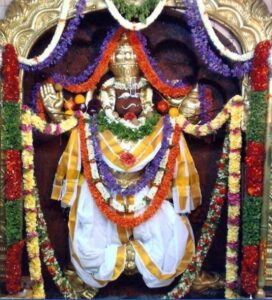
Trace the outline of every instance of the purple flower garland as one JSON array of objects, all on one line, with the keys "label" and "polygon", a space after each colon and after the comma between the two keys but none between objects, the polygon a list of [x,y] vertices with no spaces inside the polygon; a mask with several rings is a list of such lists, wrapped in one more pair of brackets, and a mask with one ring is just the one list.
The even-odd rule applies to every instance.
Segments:
[{"label": "purple flower garland", "polygon": [[137,36],[141,43],[143,49],[153,69],[162,82],[167,85],[173,88],[179,88],[184,87],[190,85],[184,80],[178,80],[174,83],[173,83],[165,78],[161,71],[158,67],[158,64],[156,60],[151,55],[150,51],[147,47],[147,41],[145,36],[143,35],[138,31],[137,33],[136,31]]},{"label": "purple flower garland", "polygon": [[93,73],[98,64],[101,60],[104,51],[110,41],[111,40],[118,29],[118,27],[117,27],[108,32],[100,48],[100,52],[98,57],[95,60],[95,62],[90,64],[80,75],[76,76],[67,76],[63,74],[53,73],[52,78],[55,83],[59,83],[64,87],[71,85],[81,84],[82,83],[86,81]]},{"label": "purple flower garland", "polygon": [[34,112],[37,112],[37,95],[40,90],[41,84],[42,83],[36,83],[34,87],[31,92],[31,97],[30,106]]},{"label": "purple flower garland", "polygon": [[242,78],[246,74],[250,72],[252,64],[252,61],[248,61],[244,63],[236,63],[233,67],[229,67],[228,65],[223,62],[222,58],[217,55],[211,48],[209,45],[209,39],[204,26],[202,22],[201,16],[199,12],[197,4],[195,0],[184,0],[185,10],[185,14],[187,22],[191,29],[192,36],[194,44],[197,49],[203,60],[207,65],[209,70],[222,75],[226,77],[235,77]]},{"label": "purple flower garland", "polygon": [[161,147],[155,157],[145,169],[144,173],[140,180],[135,183],[124,189],[119,185],[114,177],[111,172],[108,166],[103,159],[101,151],[99,146],[99,142],[97,136],[98,129],[97,128],[97,123],[96,116],[92,117],[90,124],[91,136],[94,148],[95,155],[97,162],[98,168],[102,178],[104,179],[106,185],[110,190],[111,192],[115,192],[123,196],[127,196],[134,195],[142,190],[149,182],[153,180],[160,167],[160,163],[170,145],[170,138],[172,131],[172,126],[168,115],[163,118],[164,124],[163,135]]},{"label": "purple flower garland", "polygon": [[206,90],[206,86],[202,84],[199,84],[199,88],[198,89],[199,93],[200,109],[200,124],[204,124],[210,121],[211,120],[210,115],[210,113],[212,109],[210,101],[207,99]]},{"label": "purple flower garland", "polygon": [[53,64],[55,64],[65,55],[69,48],[69,47],[72,43],[73,38],[82,18],[83,18],[83,12],[86,6],[86,0],[79,0],[79,1],[76,6],[76,16],[72,19],[70,20],[66,30],[62,35],[57,45],[53,51],[52,51],[51,55],[42,62],[34,66],[29,66],[21,63],[20,66],[23,70],[28,71],[32,71],[32,72],[44,69],[44,68],[48,67]]}]

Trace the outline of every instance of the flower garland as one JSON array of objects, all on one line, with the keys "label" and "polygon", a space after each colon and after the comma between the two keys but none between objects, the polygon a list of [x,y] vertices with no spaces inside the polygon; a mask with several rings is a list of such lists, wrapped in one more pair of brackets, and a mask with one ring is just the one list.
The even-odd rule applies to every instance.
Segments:
[{"label": "flower garland", "polygon": [[150,181],[154,179],[157,172],[160,166],[161,161],[165,155],[170,143],[169,138],[172,131],[172,127],[169,118],[169,116],[165,116],[164,119],[163,135],[161,147],[160,149],[152,161],[145,169],[145,171],[140,180],[132,184],[125,189],[124,189],[117,183],[108,166],[104,161],[99,146],[99,142],[96,137],[97,133],[97,124],[95,119],[90,124],[91,136],[94,149],[94,154],[97,161],[98,169],[106,185],[111,191],[121,195],[126,196],[133,195],[142,190]]},{"label": "flower garland", "polygon": [[1,141],[5,156],[5,184],[4,188],[6,225],[7,255],[6,260],[6,288],[9,294],[17,294],[21,289],[21,260],[24,243],[22,240],[22,189],[21,184],[22,180],[21,161],[21,138],[20,125],[19,92],[19,67],[17,55],[13,46],[8,44],[4,47],[3,58],[3,106],[2,110],[3,126],[3,134]]},{"label": "flower garland", "polygon": [[[192,86],[181,82],[175,83],[177,84],[172,84],[161,77],[160,73],[155,70],[154,67],[155,64],[153,60],[148,57],[148,52],[145,48],[144,43],[142,43],[140,38],[133,32],[128,32],[129,41],[133,48],[136,54],[139,65],[144,74],[146,78],[151,84],[154,87],[160,92],[165,95],[175,97],[184,96],[190,93],[192,89]],[[108,43],[102,55],[99,63],[96,67],[91,76],[86,81],[82,83],[80,79],[73,78],[73,84],[66,85],[65,81],[61,81],[65,84],[65,89],[70,92],[79,94],[80,93],[84,93],[95,89],[97,84],[105,73],[108,67],[109,62],[112,55],[114,53],[118,46],[121,35],[125,32],[123,28],[118,28],[113,35],[111,40]],[[59,83],[61,77],[57,76],[58,77],[54,77]],[[79,84],[76,82],[80,82]]]},{"label": "flower garland", "polygon": [[161,79],[159,75],[153,67],[152,64],[154,65],[154,60],[150,60],[148,53],[150,53],[146,50],[145,43],[141,41],[140,35],[132,31],[128,33],[128,40],[132,46],[137,58],[138,63],[142,72],[144,73],[145,77],[150,84],[160,92],[166,96],[177,97],[185,96],[190,93],[192,89],[192,85],[187,85],[183,83],[178,82],[177,84],[172,84]]},{"label": "flower garland", "polygon": [[[35,114],[36,113],[31,113],[31,122],[32,126],[42,133],[50,135],[59,135],[70,130],[76,126],[78,122],[78,120],[73,116],[72,116],[65,120],[57,124],[53,123],[48,123],[40,117]],[[27,109],[27,106],[25,106],[25,109]]]},{"label": "flower garland", "polygon": [[244,54],[240,54],[233,52],[232,52],[228,49],[222,44],[217,36],[209,19],[209,17],[206,11],[205,10],[205,6],[202,0],[197,0],[196,2],[200,16],[201,16],[202,22],[207,32],[209,37],[213,43],[213,44],[218,50],[222,55],[232,60],[233,61],[247,61],[253,58],[254,51],[250,51],[250,52]]},{"label": "flower garland", "polygon": [[[121,26],[129,30],[137,31],[142,30],[147,27],[155,21],[158,17],[162,11],[167,0],[146,0],[139,6],[132,3],[128,4],[123,0],[105,0],[108,9],[111,14],[118,22]],[[130,22],[134,19],[137,19],[141,22]],[[153,12],[150,14],[151,10]]]},{"label": "flower garland", "polygon": [[238,285],[238,257],[240,218],[240,191],[241,169],[241,149],[242,145],[241,124],[243,109],[243,103],[241,99],[237,99],[232,102],[232,107],[230,125],[230,145],[229,164],[228,171],[229,175],[228,180],[228,216],[226,258],[226,279],[225,298],[228,299],[239,298],[239,294],[237,293]]},{"label": "flower garland", "polygon": [[82,159],[84,170],[84,174],[93,197],[96,204],[102,213],[108,219],[112,222],[126,228],[132,228],[139,225],[147,220],[153,216],[157,211],[160,207],[163,201],[167,195],[169,189],[169,185],[172,179],[177,155],[179,150],[179,142],[180,130],[178,126],[176,126],[174,133],[172,144],[173,145],[170,151],[167,164],[165,168],[165,173],[162,180],[161,184],[158,188],[153,200],[148,207],[142,214],[135,217],[132,216],[122,215],[117,212],[109,207],[109,205],[105,202],[103,197],[97,187],[93,181],[92,174],[90,166],[87,143],[86,138],[85,131],[85,127],[83,118],[81,116],[79,123],[80,138],[81,144],[81,149]]},{"label": "flower garland", "polygon": [[22,122],[23,151],[22,155],[23,161],[23,183],[25,198],[24,204],[25,212],[26,231],[27,239],[27,247],[29,262],[29,270],[31,282],[32,282],[33,298],[45,298],[45,294],[43,281],[41,269],[41,264],[39,246],[39,239],[37,231],[37,203],[35,191],[34,168],[34,155],[31,120],[31,112],[25,107],[23,107]]},{"label": "flower garland", "polygon": [[59,83],[64,87],[71,85],[75,85],[83,83],[83,82],[88,80],[88,78],[92,75],[94,71],[97,67],[100,62],[102,62],[103,53],[105,49],[106,49],[113,38],[113,37],[118,29],[119,28],[114,28],[108,32],[100,48],[101,49],[99,54],[94,63],[91,63],[80,75],[76,76],[67,76],[63,74],[54,73],[52,76],[52,79],[54,83]]},{"label": "flower garland", "polygon": [[[141,187],[143,188],[149,184],[151,185],[151,187],[146,195],[137,205],[133,204],[126,207],[125,205],[119,203],[116,199],[111,197],[113,189],[111,188],[116,187],[120,191],[123,196],[124,192],[127,196],[135,194],[134,190],[139,190],[139,186],[133,185],[131,190],[131,186],[124,191],[121,186],[117,184],[115,180],[114,181],[115,186],[108,185],[107,188],[104,184],[105,178],[101,176],[100,172],[101,167],[100,166],[102,161],[108,172],[110,171],[106,164],[103,162],[103,158],[100,152],[99,143],[98,139],[96,138],[97,130],[92,128],[97,126],[94,123],[96,119],[92,119],[93,122],[90,125],[91,131],[91,138],[87,139],[88,158],[91,164],[90,168],[93,181],[95,185],[100,192],[105,201],[115,210],[123,213],[126,212],[130,213],[134,213],[146,207],[150,202],[152,203],[154,195],[155,195],[161,183],[165,173],[165,169],[168,159],[170,150],[167,147],[164,151],[164,154],[161,158],[157,166],[155,173],[151,173],[152,176],[149,181],[143,182],[143,179],[146,179],[145,175],[148,175],[150,168],[146,168],[144,176],[139,181],[140,184],[146,183]],[[89,131],[89,127],[86,123],[85,128],[85,133],[88,138],[90,136]],[[172,145],[173,133],[171,129],[170,139],[167,143],[169,148],[171,143]],[[132,159],[128,155],[135,157],[132,154],[127,153],[129,164]],[[135,159],[131,162],[135,163]],[[126,160],[125,162],[127,165],[128,163]],[[104,175],[108,175],[104,173]],[[165,137],[167,139],[169,138]]]},{"label": "flower garland", "polygon": [[266,101],[269,78],[269,72],[268,59],[271,48],[271,41],[265,41],[258,44],[255,50],[253,62],[253,67],[251,75],[251,82],[252,90],[249,96],[249,104],[250,108],[249,113],[246,138],[247,138],[246,159],[246,195],[244,203],[243,216],[243,253],[241,277],[241,282],[243,290],[248,294],[253,295],[257,292],[258,284],[259,246],[260,248],[260,225],[263,190],[263,185],[265,150],[264,144],[265,140],[267,105],[267,99]]},{"label": "flower garland", "polygon": [[58,263],[54,255],[54,251],[48,237],[46,224],[39,203],[39,198],[37,194],[34,173],[34,153],[32,131],[32,123],[31,112],[27,106],[23,106],[22,122],[23,138],[23,143],[24,149],[23,153],[24,173],[24,186],[26,190],[25,204],[26,216],[26,224],[28,243],[28,247],[30,262],[30,272],[31,278],[34,283],[33,287],[36,298],[42,298],[42,293],[44,293],[42,283],[42,279],[40,271],[40,263],[37,245],[37,241],[39,242],[40,248],[43,255],[43,259],[54,282],[64,296],[65,298],[72,299],[78,298],[75,292],[71,287],[68,281],[63,275]]},{"label": "flower garland", "polygon": [[240,218],[239,216],[240,212],[240,167],[242,139],[241,138],[241,125],[243,104],[243,100],[241,96],[234,96],[226,105],[222,112],[217,115],[217,117],[207,124],[199,125],[194,125],[187,120],[181,115],[177,118],[177,122],[185,132],[198,136],[204,136],[214,132],[224,124],[231,115],[230,130],[230,148],[228,172],[229,172],[228,183],[228,224],[226,270],[226,285],[225,296],[227,299],[232,298],[238,298],[236,293],[238,274],[237,276],[238,268],[238,238]]},{"label": "flower garland", "polygon": [[201,270],[204,261],[211,246],[220,219],[222,208],[226,198],[227,186],[228,170],[227,166],[229,151],[229,136],[226,136],[225,138],[221,156],[217,164],[218,168],[218,172],[217,177],[213,191],[205,223],[203,225],[201,231],[201,235],[196,248],[196,252],[194,256],[179,280],[179,282],[176,287],[167,294],[164,298],[170,299],[173,298],[177,299],[184,298],[189,291],[192,284],[194,280]]},{"label": "flower garland", "polygon": [[205,32],[205,28],[203,24],[196,0],[184,0],[185,8],[186,8],[185,13],[188,25],[190,26],[193,40],[195,46],[197,50],[208,67],[208,69],[214,72],[222,75],[226,77],[235,77],[242,78],[246,74],[248,74],[251,68],[251,63],[250,61],[243,63],[235,63],[234,67],[230,67],[223,62],[222,58],[217,55],[212,49],[209,45],[209,38]]},{"label": "flower garland", "polygon": [[222,127],[224,123],[228,120],[232,110],[232,103],[240,102],[242,101],[242,97],[238,95],[236,95],[230,99],[222,110],[214,119],[207,123],[200,125],[195,125],[188,121],[184,116],[180,114],[176,119],[177,122],[184,132],[193,135],[200,137],[201,136],[205,136],[215,132],[220,128]]},{"label": "flower garland", "polygon": [[199,87],[199,92],[200,110],[200,124],[204,124],[208,122],[212,119],[212,112],[213,102],[212,91],[204,85],[200,84]]},{"label": "flower garland", "polygon": [[[48,236],[46,222],[42,211],[38,202],[37,204],[38,220],[37,230],[39,234],[40,242],[40,246],[44,262],[55,284],[65,299],[78,299],[78,296],[71,286],[68,280],[63,274],[58,262],[55,256],[54,250]],[[38,196],[36,196],[36,197],[38,201]]]},{"label": "flower garland", "polygon": [[103,52],[100,62],[94,71],[91,77],[86,81],[80,84],[74,84],[66,86],[65,89],[73,93],[84,93],[95,89],[96,86],[102,77],[105,73],[108,67],[109,62],[112,54],[114,53],[117,48],[119,44],[119,41],[121,37],[124,32],[124,28],[118,28],[115,32],[112,38]]},{"label": "flower garland", "polygon": [[100,132],[104,131],[106,129],[110,130],[118,139],[123,140],[133,141],[137,141],[150,134],[151,133],[158,122],[160,118],[160,116],[158,113],[154,113],[149,117],[146,118],[146,123],[141,126],[137,129],[132,129],[127,127],[121,123],[109,122],[104,111],[100,111],[97,117],[98,127],[98,128]]},{"label": "flower garland", "polygon": [[41,70],[51,65],[56,63],[64,56],[72,42],[75,33],[79,25],[82,18],[82,15],[86,5],[86,0],[78,0],[78,3],[76,5],[76,15],[69,23],[65,32],[63,33],[65,27],[70,5],[70,1],[63,1],[62,9],[57,27],[54,34],[53,38],[48,46],[41,55],[31,59],[28,59],[20,57],[19,59],[21,68],[27,71],[34,71]]}]

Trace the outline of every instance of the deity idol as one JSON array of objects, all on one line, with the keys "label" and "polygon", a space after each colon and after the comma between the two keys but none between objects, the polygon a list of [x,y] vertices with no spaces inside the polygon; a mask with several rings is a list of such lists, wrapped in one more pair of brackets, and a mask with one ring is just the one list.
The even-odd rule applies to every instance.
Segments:
[{"label": "deity idol", "polygon": [[[172,283],[174,279],[184,271],[191,260],[195,250],[193,233],[187,215],[201,204],[201,194],[198,175],[192,158],[185,140],[175,125],[175,119],[158,113],[153,104],[153,90],[141,73],[133,50],[124,34],[121,39],[118,48],[110,59],[109,69],[115,76],[102,84],[99,97],[102,108],[99,113],[90,117],[86,112],[84,116],[85,120],[84,130],[86,138],[86,145],[82,145],[82,135],[77,128],[72,131],[67,147],[60,160],[55,178],[52,199],[62,200],[62,205],[71,207],[69,221],[71,261],[79,277],[91,288],[101,288],[111,281],[116,280],[123,272],[127,274],[140,273],[146,285],[150,288],[164,287]],[[81,170],[82,150],[86,146],[89,165],[83,163],[84,169],[88,167],[91,178],[87,178],[85,170],[83,175]],[[169,159],[174,159],[170,182],[167,183]],[[171,157],[176,137],[178,137],[179,150],[175,157]],[[42,90],[42,94],[45,99],[52,90],[45,86]],[[164,192],[165,196],[161,201],[157,201]]]}]

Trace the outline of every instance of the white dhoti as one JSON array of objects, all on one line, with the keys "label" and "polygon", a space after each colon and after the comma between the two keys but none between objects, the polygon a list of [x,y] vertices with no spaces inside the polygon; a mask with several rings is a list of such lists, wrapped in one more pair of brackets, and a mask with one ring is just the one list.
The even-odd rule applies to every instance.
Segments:
[{"label": "white dhoti", "polygon": [[[97,207],[91,195],[86,181],[84,181],[81,190],[80,195],[72,207],[69,225],[70,229],[70,245],[72,261],[79,275],[85,283],[93,287],[103,287],[110,281],[115,280],[124,270],[126,257],[125,246],[122,242],[126,241],[126,237],[122,236],[128,234],[128,231],[120,228],[105,218]],[[183,272],[191,259],[194,252],[194,244],[192,232],[188,221],[186,217],[177,215],[171,203],[164,201],[158,212],[149,220],[133,229],[133,239],[131,242],[134,248],[136,256],[135,260],[137,268],[147,286],[151,288],[166,286],[170,284],[176,276]]]}]

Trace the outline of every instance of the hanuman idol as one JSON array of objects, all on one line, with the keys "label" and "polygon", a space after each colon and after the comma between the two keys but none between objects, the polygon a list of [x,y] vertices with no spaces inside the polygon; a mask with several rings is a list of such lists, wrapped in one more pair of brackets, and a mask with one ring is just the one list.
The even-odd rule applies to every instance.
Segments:
[{"label": "hanuman idol", "polygon": [[[59,162],[53,187],[52,198],[61,201],[63,207],[71,207],[69,218],[69,237],[71,261],[78,275],[87,286],[94,288],[100,288],[119,277],[123,272],[129,274],[140,273],[146,285],[150,288],[154,288],[167,286],[186,269],[194,254],[195,249],[193,233],[187,215],[201,204],[201,194],[198,174],[184,137],[175,124],[175,118],[159,114],[154,107],[152,88],[141,74],[134,51],[124,34],[121,39],[118,48],[112,56],[108,67],[114,76],[103,83],[99,93],[99,98],[102,109],[93,115],[84,112],[82,124],[72,131],[68,144]],[[42,92],[45,100],[49,93],[54,94],[51,88],[44,86]],[[54,111],[54,105],[46,105],[48,110]],[[58,99],[56,92],[54,99]],[[84,140],[81,132],[84,132]],[[178,151],[173,152],[177,147]]]}]

